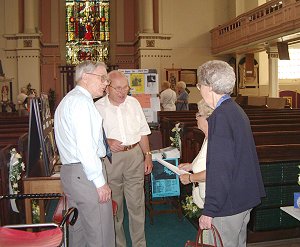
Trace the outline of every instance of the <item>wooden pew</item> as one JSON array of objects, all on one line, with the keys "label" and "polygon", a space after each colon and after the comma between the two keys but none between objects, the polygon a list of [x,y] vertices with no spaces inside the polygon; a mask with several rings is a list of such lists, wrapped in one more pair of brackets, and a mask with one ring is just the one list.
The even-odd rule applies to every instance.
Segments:
[{"label": "wooden pew", "polygon": [[280,207],[293,205],[293,193],[299,191],[299,186],[297,183],[299,170],[298,166],[300,163],[300,144],[286,144],[282,145],[262,145],[256,147],[261,169],[262,175],[267,196],[262,199],[262,204],[253,209],[248,227],[248,242],[269,241],[286,238],[294,238],[299,237],[300,231],[300,222],[280,210]]},{"label": "wooden pew", "polygon": [[20,128],[18,127],[14,128],[13,126],[10,128],[4,128],[0,127],[0,135],[2,134],[13,133],[11,132],[15,133],[19,133],[22,134],[26,132],[28,132],[28,127],[20,127]]},{"label": "wooden pew", "polygon": [[300,144],[300,131],[294,130],[296,131],[278,131],[258,132],[253,132],[253,134],[256,146],[262,145],[266,145],[291,144]]}]

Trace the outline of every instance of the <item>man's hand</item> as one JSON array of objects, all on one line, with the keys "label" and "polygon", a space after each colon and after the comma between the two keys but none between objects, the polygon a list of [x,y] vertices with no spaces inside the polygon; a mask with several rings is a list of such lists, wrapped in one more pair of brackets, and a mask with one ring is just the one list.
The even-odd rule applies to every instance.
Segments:
[{"label": "man's hand", "polygon": [[121,144],[123,143],[115,139],[109,139],[108,137],[107,141],[112,152],[115,152],[124,151],[124,146]]},{"label": "man's hand", "polygon": [[207,216],[203,215],[199,218],[199,225],[200,229],[210,229],[211,227],[212,221],[212,217]]},{"label": "man's hand", "polygon": [[111,198],[111,190],[109,186],[107,185],[109,184],[104,184],[104,185],[98,188],[97,189],[98,194],[99,198],[99,202],[101,203],[105,203],[109,201]]},{"label": "man's hand", "polygon": [[151,155],[147,155],[146,154],[144,163],[145,167],[145,175],[147,175],[151,173],[153,166],[152,159]]}]

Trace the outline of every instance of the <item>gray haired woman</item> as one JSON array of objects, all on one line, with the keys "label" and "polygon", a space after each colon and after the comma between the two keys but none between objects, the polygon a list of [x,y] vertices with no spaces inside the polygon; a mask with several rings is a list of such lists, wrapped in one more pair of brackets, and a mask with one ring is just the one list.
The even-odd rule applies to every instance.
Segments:
[{"label": "gray haired woman", "polygon": [[206,194],[204,207],[202,215],[199,220],[199,225],[201,229],[207,229],[211,228],[211,223],[215,225],[219,231],[225,246],[246,246],[247,227],[250,217],[250,212],[252,208],[261,203],[261,197],[265,197],[265,192],[260,170],[256,149],[248,117],[242,109],[231,99],[230,95],[235,84],[235,74],[232,67],[226,62],[217,60],[213,60],[205,63],[198,68],[198,82],[197,87],[206,103],[214,110],[212,114],[208,119],[208,140],[206,170]]}]

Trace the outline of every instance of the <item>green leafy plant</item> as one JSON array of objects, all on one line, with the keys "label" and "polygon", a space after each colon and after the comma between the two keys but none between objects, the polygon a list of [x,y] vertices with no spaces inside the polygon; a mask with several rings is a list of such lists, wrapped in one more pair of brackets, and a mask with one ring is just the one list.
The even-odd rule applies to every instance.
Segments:
[{"label": "green leafy plant", "polygon": [[182,207],[184,211],[186,217],[193,219],[194,218],[199,218],[201,215],[202,210],[193,202],[193,197],[191,196],[186,196],[185,201],[182,202]]}]

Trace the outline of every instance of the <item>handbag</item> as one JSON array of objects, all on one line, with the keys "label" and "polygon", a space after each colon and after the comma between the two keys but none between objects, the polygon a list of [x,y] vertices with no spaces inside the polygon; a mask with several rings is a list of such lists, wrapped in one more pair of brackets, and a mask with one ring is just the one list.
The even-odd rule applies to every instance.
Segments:
[{"label": "handbag", "polygon": [[206,229],[200,229],[200,227],[197,234],[196,240],[195,242],[193,241],[188,240],[185,244],[185,247],[217,247],[218,242],[216,241],[218,240],[220,244],[220,247],[224,247],[223,244],[221,237],[216,227],[212,224],[211,227],[211,229],[207,229],[207,230],[211,231],[212,231],[214,242],[214,244],[212,245],[203,243],[203,232],[206,231]]}]

